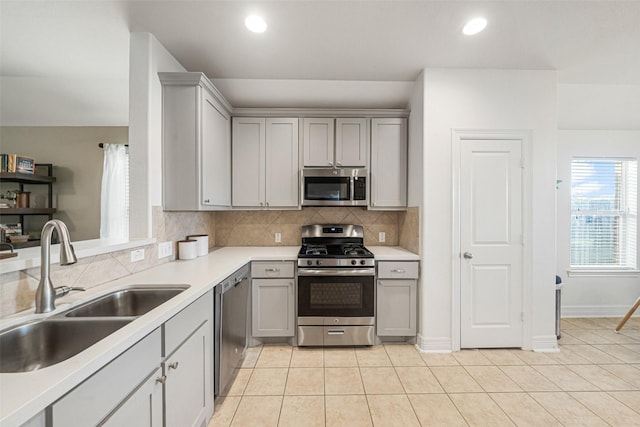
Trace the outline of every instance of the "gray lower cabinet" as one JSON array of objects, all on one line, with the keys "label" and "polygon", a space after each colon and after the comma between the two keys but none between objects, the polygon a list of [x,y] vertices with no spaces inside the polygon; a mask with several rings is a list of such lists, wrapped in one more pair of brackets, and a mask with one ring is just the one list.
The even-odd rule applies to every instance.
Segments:
[{"label": "gray lower cabinet", "polygon": [[126,351],[53,404],[47,410],[52,427],[82,427],[92,425],[119,426],[123,425],[180,427],[205,425],[213,413],[213,346],[212,321],[213,292],[209,291]]},{"label": "gray lower cabinet", "polygon": [[377,299],[377,316],[376,323],[378,336],[412,336],[416,335],[417,313],[417,292],[418,262],[397,262],[378,262]]},{"label": "gray lower cabinet", "polygon": [[252,337],[291,337],[295,335],[295,282],[293,262],[252,262]]},{"label": "gray lower cabinet", "polygon": [[162,406],[163,402],[161,376],[161,369],[159,368],[154,371],[142,385],[108,418],[101,425],[107,427],[119,427],[128,425],[132,426],[147,427],[160,427],[163,425],[162,414]]},{"label": "gray lower cabinet", "polygon": [[[211,372],[207,367],[208,363],[213,359],[211,354],[206,349],[212,337],[207,323],[205,323],[171,356],[163,362],[163,369],[166,377],[165,390],[165,418],[166,426],[196,426],[205,425],[209,418],[207,407],[213,398],[206,390],[210,385]],[[213,307],[212,303],[209,307]]]}]

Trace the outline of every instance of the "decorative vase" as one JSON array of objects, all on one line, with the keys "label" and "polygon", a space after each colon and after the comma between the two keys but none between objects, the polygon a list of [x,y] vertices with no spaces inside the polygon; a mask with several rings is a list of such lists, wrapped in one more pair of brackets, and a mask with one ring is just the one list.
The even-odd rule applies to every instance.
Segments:
[{"label": "decorative vase", "polygon": [[21,193],[16,193],[16,208],[29,208],[30,206],[30,192],[19,192]]}]

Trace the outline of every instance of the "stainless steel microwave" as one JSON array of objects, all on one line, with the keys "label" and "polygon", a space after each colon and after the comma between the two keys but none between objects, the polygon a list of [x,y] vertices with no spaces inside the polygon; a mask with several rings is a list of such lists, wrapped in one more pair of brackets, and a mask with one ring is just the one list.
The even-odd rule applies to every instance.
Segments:
[{"label": "stainless steel microwave", "polygon": [[368,170],[365,168],[306,168],[302,170],[301,191],[302,206],[368,206],[368,188],[367,184],[368,176]]}]

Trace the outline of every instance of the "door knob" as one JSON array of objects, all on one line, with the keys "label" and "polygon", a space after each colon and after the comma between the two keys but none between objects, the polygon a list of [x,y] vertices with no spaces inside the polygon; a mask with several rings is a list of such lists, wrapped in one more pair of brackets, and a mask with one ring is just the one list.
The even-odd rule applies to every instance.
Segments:
[{"label": "door knob", "polygon": [[463,257],[466,259],[473,259],[473,254],[469,252],[464,252]]}]

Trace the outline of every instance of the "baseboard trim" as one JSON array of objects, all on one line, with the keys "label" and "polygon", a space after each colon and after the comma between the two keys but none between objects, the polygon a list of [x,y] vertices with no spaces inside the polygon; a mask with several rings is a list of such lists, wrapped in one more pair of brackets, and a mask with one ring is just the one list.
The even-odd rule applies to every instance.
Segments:
[{"label": "baseboard trim", "polygon": [[623,317],[631,307],[631,305],[606,305],[604,306],[562,306],[561,317],[564,318],[571,318],[584,317],[588,318],[609,317]]},{"label": "baseboard trim", "polygon": [[416,346],[421,352],[426,353],[448,353],[452,352],[452,345],[451,338],[447,337],[425,337],[419,334],[417,338],[417,342]]},{"label": "baseboard trim", "polygon": [[532,339],[532,350],[536,352],[558,352],[559,350],[557,342],[557,337],[554,335],[545,335],[541,336],[534,336]]}]

